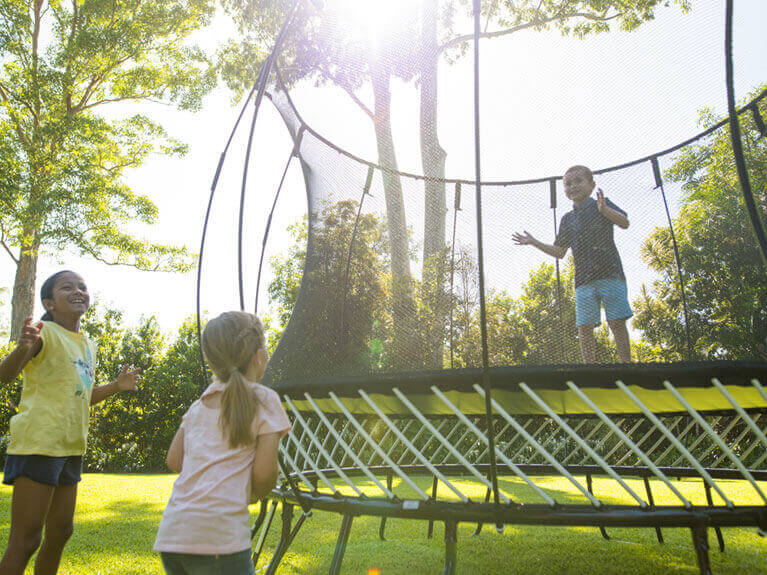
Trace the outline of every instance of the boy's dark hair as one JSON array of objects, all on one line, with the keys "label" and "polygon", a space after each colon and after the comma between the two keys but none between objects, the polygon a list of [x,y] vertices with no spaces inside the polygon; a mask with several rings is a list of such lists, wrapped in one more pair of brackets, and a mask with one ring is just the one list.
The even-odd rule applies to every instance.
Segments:
[{"label": "boy's dark hair", "polygon": [[[48,277],[42,285],[40,292],[41,302],[47,299],[53,299],[53,292],[56,281],[63,273],[75,273],[70,270],[61,270]],[[41,321],[53,321],[53,316],[47,309],[41,318]]]},{"label": "boy's dark hair", "polygon": [[574,165],[565,170],[565,175],[573,171],[581,171],[585,172],[592,182],[594,179],[593,172],[587,166],[581,165]]}]

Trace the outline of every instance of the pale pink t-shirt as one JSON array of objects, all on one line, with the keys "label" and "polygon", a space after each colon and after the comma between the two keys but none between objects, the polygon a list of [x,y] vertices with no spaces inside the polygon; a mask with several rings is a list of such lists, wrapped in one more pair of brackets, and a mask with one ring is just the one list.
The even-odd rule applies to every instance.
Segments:
[{"label": "pale pink t-shirt", "polygon": [[[202,399],[222,392],[225,386],[215,381],[205,391],[200,398],[192,404],[183,419],[181,427],[184,431],[182,469],[173,487],[171,496],[163,515],[154,546],[154,551],[207,555],[236,553],[250,548],[250,539],[248,500],[251,482],[251,470],[255,455],[255,445],[230,448],[218,424],[220,410],[203,405]],[[256,436],[277,432],[284,436],[289,430],[291,425],[276,392],[260,384],[252,384],[260,402],[253,424]]]}]

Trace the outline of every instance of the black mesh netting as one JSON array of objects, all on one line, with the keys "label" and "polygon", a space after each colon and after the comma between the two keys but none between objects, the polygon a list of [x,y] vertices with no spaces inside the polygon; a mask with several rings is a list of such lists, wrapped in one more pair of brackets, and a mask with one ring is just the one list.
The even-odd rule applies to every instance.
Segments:
[{"label": "black mesh netting", "polygon": [[[587,289],[596,281],[624,279],[604,258],[610,257],[603,235],[590,236],[602,215],[596,201],[598,189],[629,218],[627,230],[608,222],[620,258],[632,314],[626,323],[632,362],[767,360],[767,286],[764,263],[736,171],[726,113],[723,7],[715,1],[692,2],[690,11],[656,5],[654,18],[629,31],[630,17],[600,20],[572,16],[558,21],[571,30],[564,38],[555,18],[546,30],[521,25],[536,16],[511,3],[488,2],[483,11],[480,70],[482,254],[478,248],[478,219],[474,168],[474,124],[471,20],[460,2],[448,13],[443,3],[400,4],[399,26],[365,28],[330,0],[323,6],[300,9],[288,26],[265,92],[291,134],[278,146],[268,136],[251,156],[247,192],[260,197],[257,209],[248,194],[243,241],[246,300],[259,291],[259,310],[282,334],[266,375],[270,381],[476,367],[482,366],[479,266],[483,262],[489,367],[580,363],[583,359],[584,330],[576,325],[576,274]],[[765,40],[752,23],[764,10],[756,3],[737,3],[735,46],[736,86],[745,159],[761,222],[767,208],[767,144],[762,121],[767,115],[765,60],[753,54]],[[525,232],[545,244],[553,244],[564,218],[574,207],[564,190],[562,174],[572,164],[587,164],[594,172],[595,190],[568,224],[585,254],[575,267],[572,249],[560,260],[531,245],[517,245],[512,234]],[[263,246],[260,238],[274,195],[305,187],[308,208],[277,219]],[[619,362],[616,344],[602,309],[593,342],[595,364]],[[287,178],[263,184],[258,169],[265,164],[287,169]],[[587,27],[612,27],[599,35]],[[258,286],[257,262],[264,262]],[[516,33],[492,34],[518,26]]]}]

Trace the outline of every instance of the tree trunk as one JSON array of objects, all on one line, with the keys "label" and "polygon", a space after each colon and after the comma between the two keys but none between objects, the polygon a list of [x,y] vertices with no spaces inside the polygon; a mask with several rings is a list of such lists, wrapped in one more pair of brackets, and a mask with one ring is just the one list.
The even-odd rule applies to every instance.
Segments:
[{"label": "tree trunk", "polygon": [[[34,307],[35,288],[38,254],[38,246],[36,241],[33,245],[22,248],[17,266],[11,304],[11,323],[10,338],[12,342],[17,340],[26,319],[32,315]],[[28,238],[34,232],[25,233]]]},{"label": "tree trunk", "polygon": [[392,270],[392,303],[393,341],[392,366],[398,369],[405,369],[413,367],[422,362],[417,344],[415,303],[413,293],[408,248],[408,239],[406,219],[401,183],[399,175],[391,172],[398,169],[392,134],[390,109],[391,103],[390,76],[387,70],[375,66],[372,75],[375,109],[375,131],[380,165],[389,169],[382,172],[387,214],[389,242]]},{"label": "tree trunk", "polygon": [[438,57],[437,32],[438,0],[430,0],[424,4],[422,16],[422,39],[420,81],[421,85],[420,104],[421,155],[424,174],[427,178],[425,182],[425,211],[422,280],[423,278],[424,302],[428,308],[427,340],[428,350],[428,368],[442,368],[444,339],[443,335],[449,304],[444,290],[446,270],[445,247],[446,192],[444,183],[446,154],[438,140]]}]

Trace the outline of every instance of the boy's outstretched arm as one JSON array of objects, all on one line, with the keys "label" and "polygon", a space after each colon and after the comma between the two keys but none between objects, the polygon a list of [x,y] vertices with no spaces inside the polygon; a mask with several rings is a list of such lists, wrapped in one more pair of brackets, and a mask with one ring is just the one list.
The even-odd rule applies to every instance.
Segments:
[{"label": "boy's outstretched arm", "polygon": [[42,346],[42,341],[40,338],[40,332],[43,326],[42,322],[33,325],[31,316],[26,319],[16,346],[14,350],[4,359],[0,365],[0,382],[5,383],[9,383],[15,380],[32,357],[39,353]]},{"label": "boy's outstretched arm", "polygon": [[526,231],[521,234],[517,232],[512,234],[512,239],[516,245],[531,245],[547,254],[560,259],[564,257],[567,251],[567,248],[551,244],[546,244],[538,240]]},{"label": "boy's outstretched arm", "polygon": [[623,229],[627,229],[629,226],[629,220],[625,214],[610,207],[606,202],[602,190],[597,190],[597,204],[599,212],[606,218],[614,224]]}]

